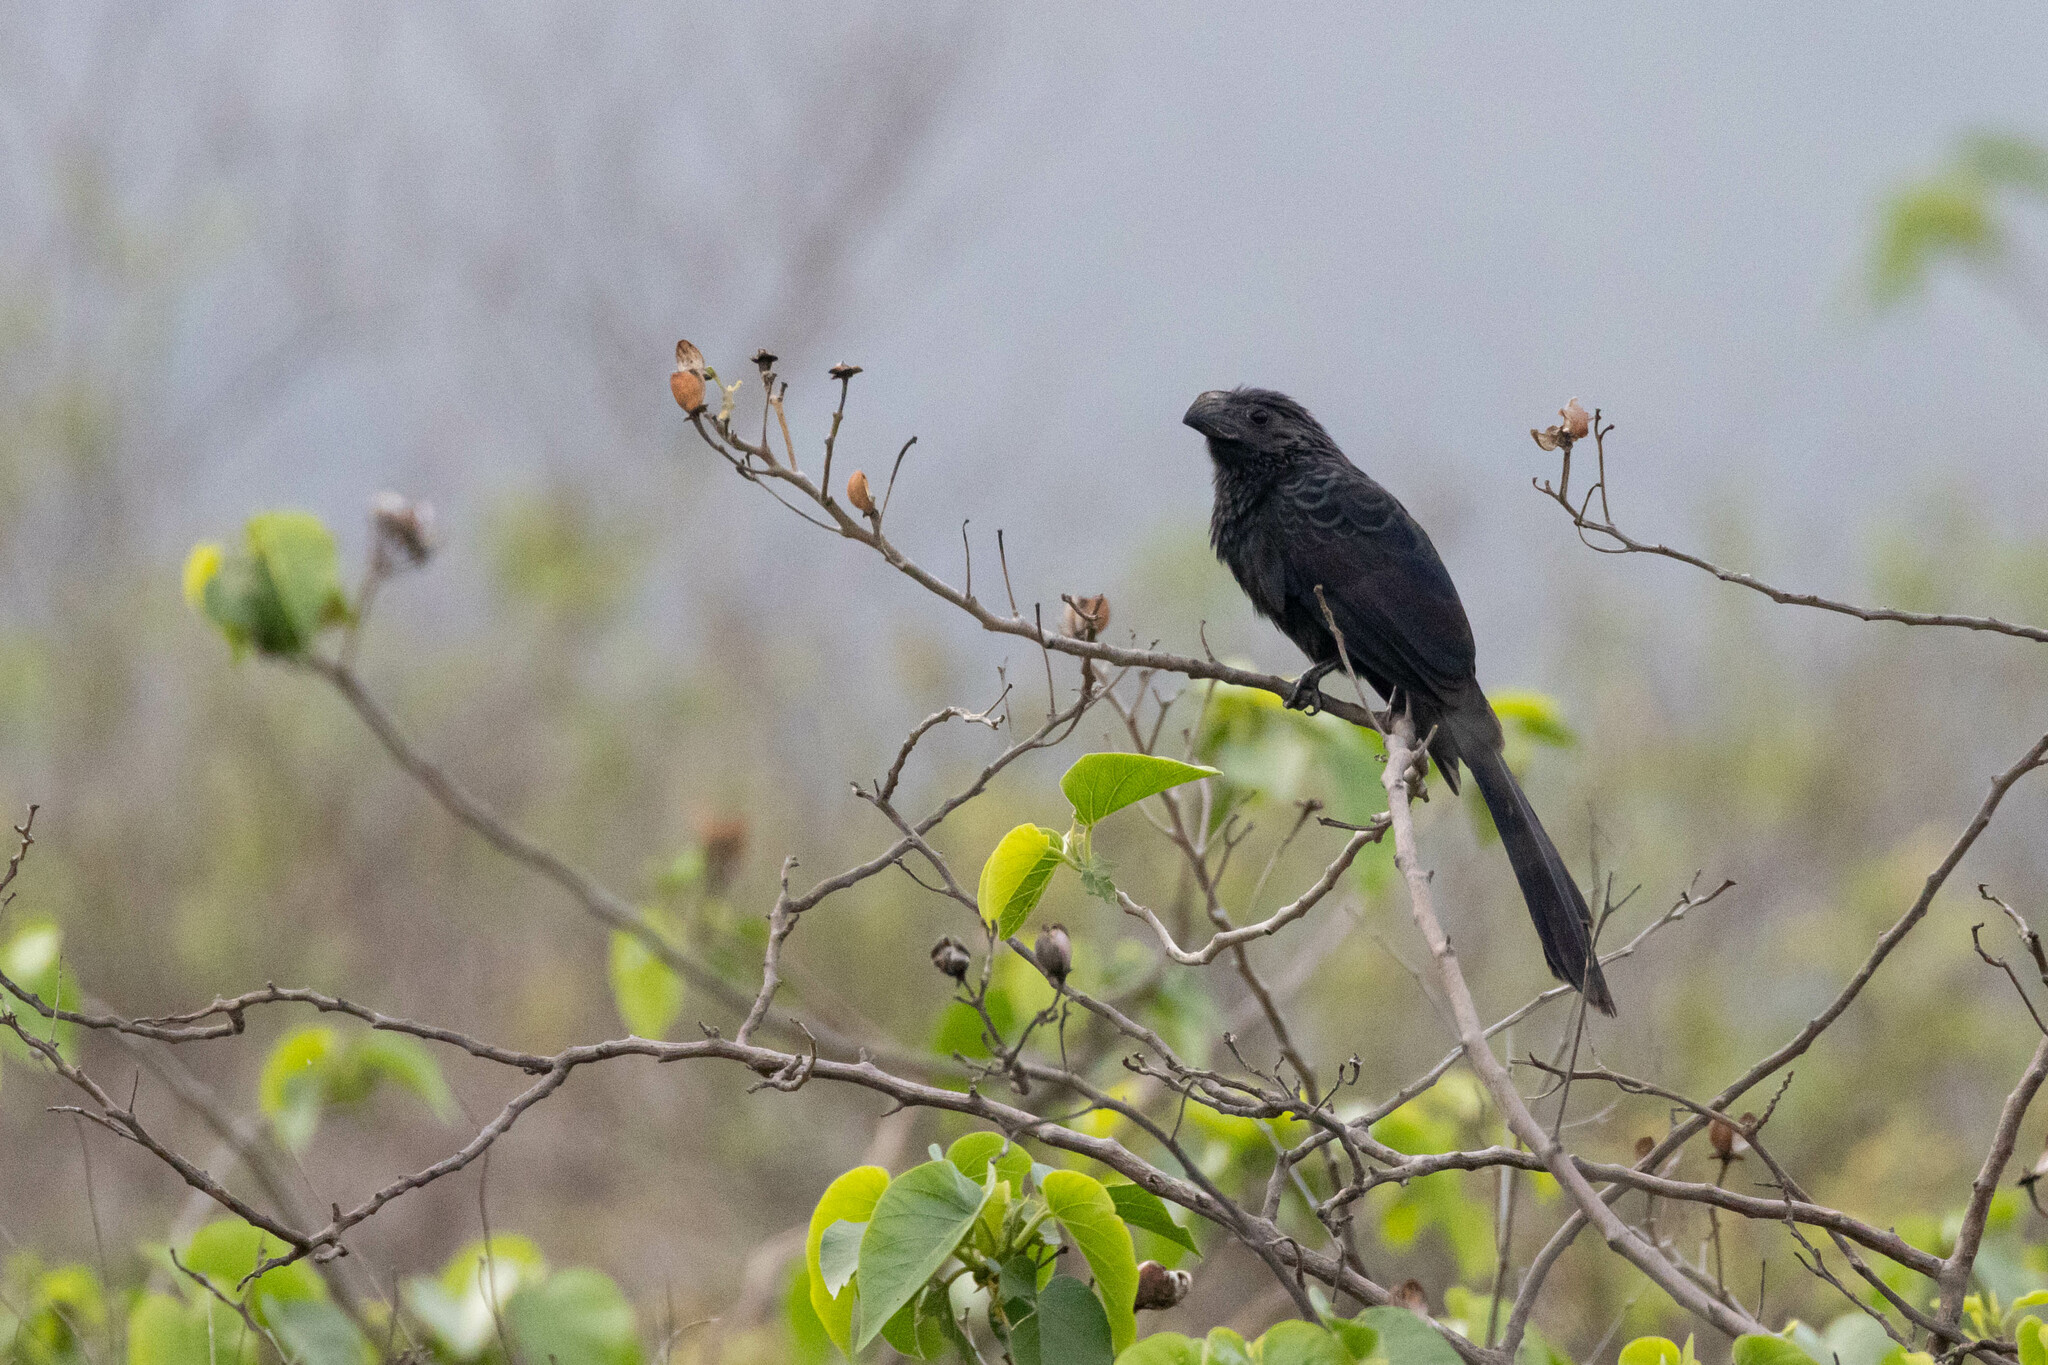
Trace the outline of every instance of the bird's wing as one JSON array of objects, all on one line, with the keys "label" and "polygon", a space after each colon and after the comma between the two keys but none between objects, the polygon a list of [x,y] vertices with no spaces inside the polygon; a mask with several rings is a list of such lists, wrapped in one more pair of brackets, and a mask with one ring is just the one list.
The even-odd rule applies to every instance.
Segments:
[{"label": "bird's wing", "polygon": [[1469,623],[1451,578],[1425,532],[1390,493],[1347,462],[1328,462],[1306,468],[1284,480],[1272,502],[1280,513],[1290,598],[1319,617],[1313,589],[1320,584],[1353,659],[1395,685],[1445,700],[1456,696],[1474,675],[1475,649]]}]

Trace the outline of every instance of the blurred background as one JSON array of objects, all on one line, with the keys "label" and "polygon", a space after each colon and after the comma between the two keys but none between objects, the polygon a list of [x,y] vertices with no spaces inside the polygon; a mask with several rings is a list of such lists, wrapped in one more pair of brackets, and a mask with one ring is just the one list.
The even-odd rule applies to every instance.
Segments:
[{"label": "blurred background", "polygon": [[[1644,888],[1616,923],[1633,933],[1698,873],[1740,886],[1614,974],[1626,1025],[1593,1030],[1603,1059],[1708,1092],[1809,1017],[1910,899],[2000,770],[2048,724],[2038,646],[1793,612],[1669,563],[1593,556],[1528,482],[1555,469],[1525,435],[1574,395],[1607,413],[1613,508],[1622,525],[1794,587],[1905,607],[2048,619],[2048,342],[2039,169],[2020,142],[1990,171],[1973,136],[2044,137],[2048,13],[2029,5],[1883,13],[1842,5],[1423,12],[847,5],[748,14],[609,6],[0,3],[0,804],[42,803],[37,846],[0,933],[51,925],[84,992],[132,1013],[177,1009],[274,978],[542,1049],[621,1033],[602,931],[434,808],[314,677],[229,655],[178,599],[183,552],[271,506],[317,511],[361,564],[368,498],[385,487],[433,501],[446,547],[429,571],[386,591],[360,665],[410,735],[513,820],[696,935],[743,945],[787,854],[816,876],[874,853],[890,831],[846,786],[881,771],[914,718],[1038,669],[1029,652],[975,632],[867,555],[799,524],[701,447],[662,386],[679,334],[732,377],[762,345],[782,356],[793,426],[816,448],[836,397],[826,366],[859,363],[838,461],[877,473],[912,434],[891,531],[920,561],[958,581],[963,519],[989,572],[1000,526],[1020,598],[1106,592],[1118,637],[1298,669],[1207,554],[1208,460],[1178,417],[1198,390],[1249,382],[1293,392],[1432,529],[1473,615],[1484,682],[1552,696],[1575,742],[1531,753],[1531,792],[1577,867]],[[725,1318],[676,1350],[771,1359],[791,1229],[834,1174],[869,1155],[898,1165],[954,1131],[931,1117],[885,1129],[865,1094],[745,1095],[745,1074],[619,1067],[580,1075],[495,1151],[492,1221],[617,1279],[647,1324]],[[1969,953],[1980,880],[2041,915],[2048,793],[2023,787],[1897,961],[1802,1066],[1772,1131],[1813,1194],[1938,1239],[2032,1040],[2008,985]],[[161,1166],[45,1112],[56,1084],[8,1058],[0,1091],[0,1250],[135,1280],[141,1252],[204,1217]],[[1364,1097],[1387,1095],[1450,1041],[1400,959],[1421,956],[1369,873],[1334,936],[1269,950],[1316,1059],[1365,1058]],[[876,879],[804,923],[798,967],[903,1046],[931,1044],[948,1000],[923,953],[958,913],[903,880]],[[1494,1015],[1545,983],[1503,862],[1453,802],[1427,812],[1456,938]],[[310,1207],[350,1201],[462,1140],[406,1095],[332,1114],[296,1161]],[[356,1243],[365,1285],[432,1271],[480,1232],[469,1174],[394,1205]],[[1493,1185],[1473,1177],[1459,1205],[1379,1227],[1367,1262],[1382,1281],[1485,1288],[1469,1246]],[[1590,1244],[1566,1260],[1540,1325],[1584,1353],[1620,1311],[1647,1329],[1663,1312]],[[1055,777],[1075,750],[1018,766],[943,844],[970,871],[1003,828],[1058,812]],[[1226,1248],[1202,1264],[1185,1325],[1278,1316],[1262,1270]],[[227,1107],[252,1115],[272,1020],[181,1058]],[[1748,1285],[1766,1256],[1773,1314],[1833,1315],[1773,1228],[1729,1230]],[[912,809],[958,786],[995,740],[945,734],[911,771]],[[1621,1156],[1665,1115],[1588,1096],[1586,1146]],[[1133,829],[1119,850],[1127,883],[1172,895],[1171,865]],[[459,1108],[495,1113],[506,1078],[447,1062]],[[143,1107],[196,1151],[216,1138],[148,1080]],[[1063,913],[1101,963],[1123,930],[1078,898]],[[743,828],[743,851],[709,885],[691,860]],[[2044,1223],[2001,1204],[2014,1266]],[[1276,888],[1330,854],[1320,843],[1288,855]],[[690,998],[676,1029],[733,1021]],[[1549,1049],[1562,1011],[1516,1041]]]}]

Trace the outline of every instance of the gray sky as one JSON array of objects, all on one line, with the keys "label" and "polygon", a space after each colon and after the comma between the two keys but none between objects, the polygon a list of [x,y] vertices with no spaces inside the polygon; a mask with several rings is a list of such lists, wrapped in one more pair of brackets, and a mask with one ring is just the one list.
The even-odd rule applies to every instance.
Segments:
[{"label": "gray sky", "polygon": [[[1291,390],[1436,527],[1495,671],[1530,672],[1569,535],[1526,486],[1547,464],[1524,434],[1573,394],[1619,421],[1616,489],[1633,530],[1697,541],[1701,509],[1732,495],[1767,518],[1762,568],[1849,590],[1860,583],[1862,526],[1948,480],[1999,494],[1994,511],[2026,528],[2042,493],[2043,357],[1999,304],[1959,277],[1883,320],[1858,307],[1855,284],[1875,202],[1974,126],[2047,134],[2048,14],[2039,7],[1675,6],[1433,8],[1041,6],[1003,21],[854,6],[688,20],[634,5],[547,11],[354,5],[162,5],[142,24],[125,8],[0,6],[7,86],[0,220],[16,286],[49,280],[59,353],[93,356],[143,289],[86,267],[57,207],[69,167],[99,166],[133,225],[194,242],[171,277],[159,372],[131,398],[123,454],[165,487],[153,533],[166,557],[264,503],[310,504],[344,526],[384,483],[431,495],[461,528],[500,490],[551,469],[648,522],[671,546],[656,568],[656,625],[689,637],[704,603],[760,598],[831,625],[877,585],[735,480],[675,475],[697,460],[662,389],[669,346],[687,333],[734,374],[757,343],[783,352],[801,425],[822,421],[832,360],[865,364],[844,449],[870,467],[919,434],[900,532],[937,562],[955,565],[959,517],[1009,526],[1023,563],[1058,564],[1028,594],[1119,584],[1139,543],[1206,518],[1206,461],[1177,417],[1196,390],[1247,381]],[[1275,667],[1293,663],[1275,636],[1246,636]]]}]

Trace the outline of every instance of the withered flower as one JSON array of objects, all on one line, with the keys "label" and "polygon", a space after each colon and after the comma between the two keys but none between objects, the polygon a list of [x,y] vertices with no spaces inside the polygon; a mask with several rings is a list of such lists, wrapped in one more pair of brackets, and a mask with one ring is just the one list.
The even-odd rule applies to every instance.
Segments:
[{"label": "withered flower", "polygon": [[831,367],[828,373],[832,378],[844,381],[864,371],[861,366],[844,363],[840,363]]},{"label": "withered flower", "polygon": [[1577,398],[1573,397],[1559,413],[1564,430],[1575,440],[1583,438],[1589,434],[1591,425],[1591,417],[1580,404]]},{"label": "withered flower", "polygon": [[778,356],[763,348],[753,354],[752,361],[764,372],[771,368],[778,360]]}]

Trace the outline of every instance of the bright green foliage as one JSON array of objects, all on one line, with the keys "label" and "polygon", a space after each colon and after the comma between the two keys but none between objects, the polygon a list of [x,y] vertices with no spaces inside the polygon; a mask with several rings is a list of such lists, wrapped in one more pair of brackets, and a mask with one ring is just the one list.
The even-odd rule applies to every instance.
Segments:
[{"label": "bright green foliage", "polygon": [[108,1306],[96,1273],[81,1263],[46,1268],[36,1255],[25,1251],[9,1258],[0,1295],[0,1340],[12,1346],[0,1346],[0,1358],[28,1365],[91,1365],[108,1322]]},{"label": "bright green foliage", "polygon": [[2020,1365],[2048,1365],[2048,1332],[2040,1318],[2028,1317],[2020,1321],[2016,1336],[2019,1351]]},{"label": "bright green foliage", "polygon": [[857,1326],[854,1339],[855,1350],[864,1349],[890,1317],[906,1305],[951,1255],[957,1244],[972,1230],[991,1189],[968,1180],[950,1161],[935,1160],[916,1167],[892,1181],[877,1203],[860,1242]]},{"label": "bright green foliage", "polygon": [[1661,1337],[1646,1337],[1635,1339],[1622,1348],[1618,1357],[1618,1365],[1695,1365],[1692,1337],[1688,1337],[1682,1349],[1677,1343]]},{"label": "bright green foliage", "polygon": [[345,1038],[338,1029],[323,1025],[310,1025],[283,1036],[268,1054],[259,1083],[259,1103],[263,1113],[272,1120],[279,1142],[291,1151],[302,1151],[310,1141],[327,1106],[346,1107],[363,1103],[384,1081],[394,1083],[418,1096],[444,1122],[454,1115],[454,1102],[436,1062],[421,1042],[407,1035],[373,1031]]},{"label": "bright green foliage", "polygon": [[1571,747],[1577,743],[1577,735],[1564,720],[1562,706],[1554,697],[1529,689],[1503,689],[1492,694],[1489,699],[1504,728],[1512,735],[1519,735],[1535,742],[1558,748]]},{"label": "bright green foliage", "polygon": [[1135,1339],[1134,1299],[1137,1286],[1137,1267],[1130,1235],[1108,1190],[1099,1181],[1079,1172],[1061,1169],[1046,1176],[1040,1185],[1049,1209],[1086,1260],[1104,1302],[1114,1344],[1121,1350]]},{"label": "bright green foliage", "polygon": [[1061,778],[1061,789],[1071,803],[1077,824],[1092,826],[1110,814],[1153,795],[1190,782],[1220,775],[1217,769],[1148,754],[1107,752],[1084,755]]},{"label": "bright green foliage", "polygon": [[1947,165],[1926,179],[1901,188],[1884,206],[1871,259],[1870,294],[1880,306],[1895,304],[1920,289],[1934,263],[1955,259],[1980,268],[1995,264],[2006,252],[2006,234],[1997,220],[1995,196],[2004,190],[2048,199],[2048,149],[2019,138],[1979,135],[1965,140]]},{"label": "bright green foliage", "polygon": [[[340,1307],[331,1301],[325,1283],[304,1259],[267,1271],[242,1290],[242,1283],[260,1262],[285,1250],[277,1238],[236,1218],[213,1221],[195,1234],[179,1256],[184,1267],[207,1278],[216,1290],[246,1303],[256,1319],[299,1365],[364,1365],[374,1358],[374,1349]],[[159,1310],[161,1320],[173,1333],[165,1349],[181,1350],[191,1342],[194,1323],[205,1324],[206,1315],[188,1310],[181,1323],[175,1323],[166,1310]],[[215,1338],[239,1336],[240,1320],[225,1322],[217,1316],[212,1319]],[[186,1282],[190,1307],[197,1307],[204,1292]]]},{"label": "bright green foliage", "polygon": [[1455,1363],[1459,1358],[1421,1318],[1397,1309],[1432,1345],[1417,1353],[1381,1351],[1381,1333],[1368,1323],[1365,1314],[1354,1320],[1327,1319],[1323,1326],[1296,1319],[1275,1324],[1258,1339],[1248,1342],[1228,1328],[1213,1328],[1203,1341],[1172,1333],[1157,1333],[1118,1354],[1115,1365],[1356,1365],[1373,1359],[1389,1365],[1436,1365],[1438,1351]]},{"label": "bright green foliage", "polygon": [[[1395,1249],[1410,1246],[1426,1232],[1435,1231],[1449,1243],[1465,1276],[1475,1278],[1484,1273],[1494,1255],[1492,1208],[1485,1198],[1469,1190],[1467,1177],[1458,1172],[1443,1172],[1410,1181],[1393,1194],[1381,1212],[1381,1236]],[[1420,1155],[1461,1149],[1484,1112],[1477,1082],[1456,1072],[1424,1094],[1393,1112],[1373,1127],[1376,1138],[1406,1155]]]},{"label": "bright green foliage", "polygon": [[[0,947],[0,973],[47,1005],[75,1010],[79,1003],[78,983],[62,962],[63,931],[55,923],[41,919],[28,919],[20,923]],[[75,1025],[43,1019],[29,1028],[38,1037],[52,1042],[69,1058]],[[33,1051],[10,1030],[0,1030],[0,1055],[21,1062],[30,1062]]]},{"label": "bright green foliage", "polygon": [[439,1355],[460,1362],[490,1359],[501,1362],[506,1344],[518,1360],[553,1360],[558,1365],[637,1365],[643,1354],[634,1312],[615,1283],[599,1271],[575,1267],[552,1273],[534,1242],[516,1234],[497,1234],[488,1241],[474,1241],[451,1257],[437,1278],[415,1277],[405,1285],[405,1300],[414,1317],[424,1326]]},{"label": "bright green foliage", "polygon": [[1808,1353],[1786,1337],[1773,1335],[1748,1334],[1737,1338],[1732,1347],[1732,1365],[1818,1365]]},{"label": "bright green foliage", "polygon": [[651,951],[637,935],[616,929],[610,937],[609,968],[610,985],[619,1015],[633,1035],[653,1039],[663,1038],[681,1014],[686,994],[683,979]]},{"label": "bright green foliage", "polygon": [[289,656],[303,655],[324,628],[347,621],[351,615],[332,535],[313,514],[278,510],[252,516],[245,525],[245,548],[234,552],[212,543],[196,546],[186,561],[182,584],[187,601],[218,627],[237,655],[252,647],[262,653]]},{"label": "bright green foliage", "polygon": [[857,1293],[849,1286],[835,1292],[825,1287],[821,1262],[822,1238],[828,1228],[839,1222],[866,1225],[891,1178],[886,1170],[877,1166],[861,1166],[843,1174],[829,1185],[815,1208],[806,1239],[806,1259],[811,1307],[833,1343],[851,1355],[853,1319],[857,1303]]},{"label": "bright green foliage", "polygon": [[258,1343],[238,1316],[203,1292],[184,1299],[158,1292],[144,1294],[131,1310],[127,1325],[127,1365],[255,1365]]},{"label": "bright green foliage", "polygon": [[1106,1186],[1118,1214],[1126,1224],[1164,1237],[1191,1252],[1199,1251],[1191,1233],[1174,1219],[1165,1202],[1149,1191],[1133,1183],[1119,1181]]},{"label": "bright green foliage", "polygon": [[1011,1353],[1017,1365],[1112,1365],[1114,1357],[1110,1324],[1101,1302],[1082,1281],[1067,1275],[1055,1275],[1037,1295],[1036,1311],[1024,1316],[1012,1326]]},{"label": "bright green foliage", "polygon": [[1052,874],[1062,860],[1062,840],[1057,833],[1031,824],[1018,825],[1002,838],[983,866],[976,898],[983,918],[995,928],[999,937],[1008,937],[1022,928],[1043,894]]},{"label": "bright green foliage", "polygon": [[1435,1329],[1414,1313],[1403,1307],[1389,1305],[1365,1310],[1354,1321],[1372,1328],[1377,1334],[1376,1355],[1395,1365],[1462,1365],[1460,1358]]}]

